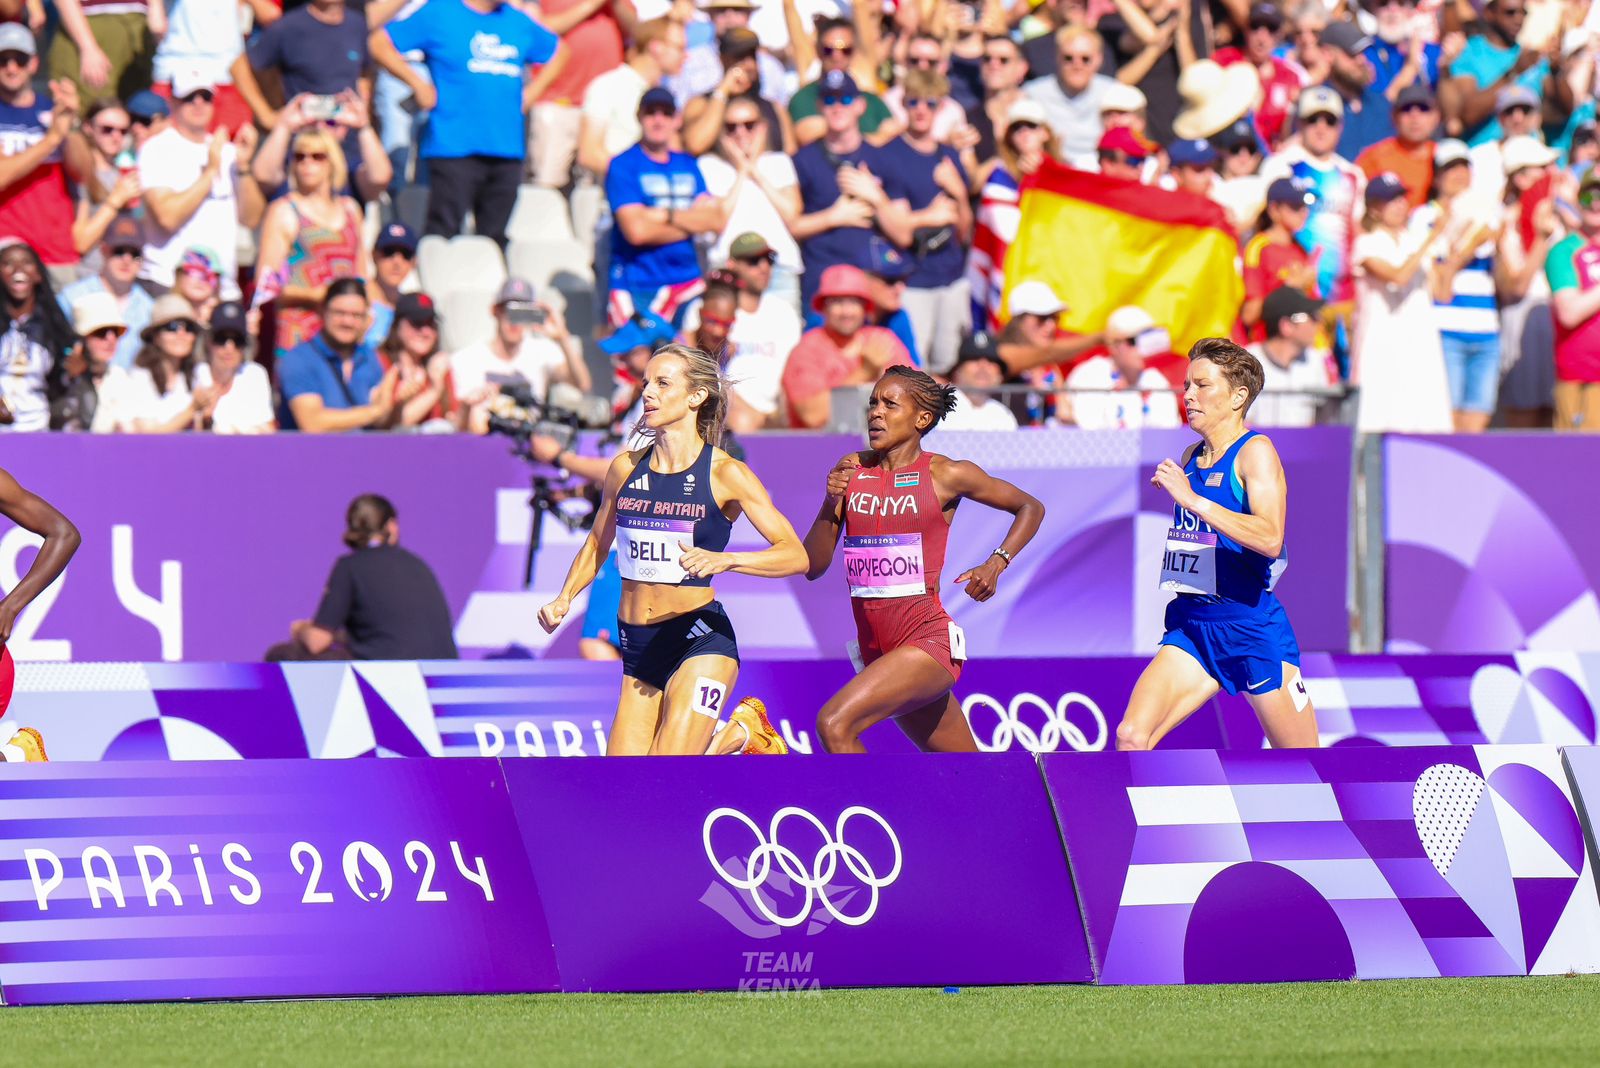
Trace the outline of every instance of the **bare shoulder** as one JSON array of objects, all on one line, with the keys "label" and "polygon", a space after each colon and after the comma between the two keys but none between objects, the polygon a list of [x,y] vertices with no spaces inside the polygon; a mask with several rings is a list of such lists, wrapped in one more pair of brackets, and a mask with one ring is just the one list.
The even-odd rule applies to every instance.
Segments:
[{"label": "bare shoulder", "polygon": [[1242,464],[1248,466],[1267,464],[1282,465],[1275,447],[1268,435],[1258,432],[1241,448],[1239,455]]}]

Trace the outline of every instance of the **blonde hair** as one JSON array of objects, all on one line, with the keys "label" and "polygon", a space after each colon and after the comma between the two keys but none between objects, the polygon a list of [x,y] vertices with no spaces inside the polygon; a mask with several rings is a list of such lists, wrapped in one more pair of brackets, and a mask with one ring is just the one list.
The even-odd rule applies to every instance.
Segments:
[{"label": "blonde hair", "polygon": [[348,182],[348,168],[341,143],[327,131],[319,128],[310,128],[297,133],[291,142],[289,174],[290,183],[295,192],[306,192],[299,189],[292,157],[296,150],[322,151],[327,157],[329,169],[329,194],[336,199],[341,196]]},{"label": "blonde hair", "polygon": [[703,350],[682,343],[672,343],[655,350],[652,359],[670,355],[683,361],[689,392],[706,389],[708,398],[695,410],[696,428],[703,441],[712,446],[720,446],[728,407],[728,396],[731,384],[723,374],[718,359]]}]

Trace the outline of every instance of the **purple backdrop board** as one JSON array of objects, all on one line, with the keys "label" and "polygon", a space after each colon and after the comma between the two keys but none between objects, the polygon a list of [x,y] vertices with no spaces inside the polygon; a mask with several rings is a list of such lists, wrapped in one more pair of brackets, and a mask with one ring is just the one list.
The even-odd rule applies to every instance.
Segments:
[{"label": "purple backdrop board", "polygon": [[1053,813],[1032,757],[1020,755],[884,756],[872,760],[782,761],[667,758],[645,761],[505,761],[503,766],[555,941],[563,990],[814,989],[819,987],[1088,981],[1086,951]]},{"label": "purple backdrop board", "polygon": [[1100,983],[1153,984],[1600,972],[1600,905],[1582,830],[1557,747],[1531,746],[1365,747],[1303,751],[1068,754],[1040,758],[1061,824]]},{"label": "purple backdrop board", "polygon": [[551,991],[559,987],[550,938],[497,761],[267,761],[222,763],[125,762],[18,766],[0,779],[0,816],[7,831],[0,843],[0,994],[9,1005],[138,1000]]},{"label": "purple backdrop board", "polygon": [[1500,435],[1385,438],[1385,618],[1387,649],[1397,652],[1501,653],[1520,649],[1600,651],[1600,544],[1593,535],[1600,522],[1600,498],[1573,480],[1574,473],[1590,473],[1600,462],[1600,442],[1588,435]]}]

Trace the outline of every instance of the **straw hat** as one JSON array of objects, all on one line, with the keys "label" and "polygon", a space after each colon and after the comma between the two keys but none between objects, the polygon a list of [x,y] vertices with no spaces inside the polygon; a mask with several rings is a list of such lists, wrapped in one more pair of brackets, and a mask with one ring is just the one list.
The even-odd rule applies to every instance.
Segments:
[{"label": "straw hat", "polygon": [[1178,89],[1184,106],[1172,124],[1177,137],[1185,139],[1208,138],[1225,129],[1256,106],[1262,93],[1259,77],[1250,63],[1239,63],[1224,67],[1211,60],[1198,60],[1184,70],[1179,80]]}]

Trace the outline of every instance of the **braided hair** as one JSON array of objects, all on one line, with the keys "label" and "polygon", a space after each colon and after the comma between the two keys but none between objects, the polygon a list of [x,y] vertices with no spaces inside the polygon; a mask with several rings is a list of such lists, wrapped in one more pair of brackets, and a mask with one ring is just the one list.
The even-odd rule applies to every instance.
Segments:
[{"label": "braided hair", "polygon": [[956,386],[940,384],[925,372],[909,366],[898,365],[887,368],[880,382],[892,378],[899,379],[917,407],[933,416],[932,422],[919,433],[924,435],[931,430],[956,407]]}]

